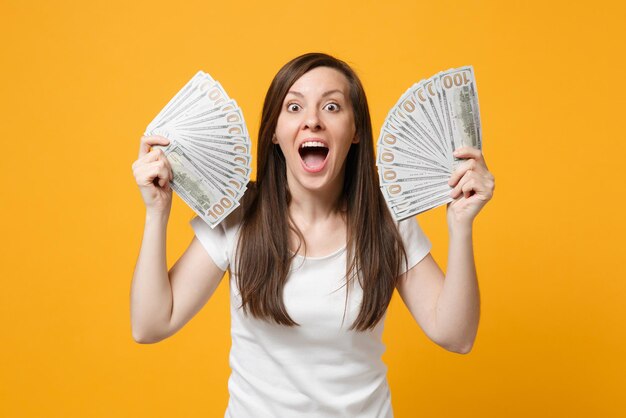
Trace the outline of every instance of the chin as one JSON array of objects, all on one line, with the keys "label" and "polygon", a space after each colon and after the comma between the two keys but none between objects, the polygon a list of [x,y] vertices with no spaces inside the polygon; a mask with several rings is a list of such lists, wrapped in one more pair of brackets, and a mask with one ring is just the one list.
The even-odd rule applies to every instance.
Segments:
[{"label": "chin", "polygon": [[[308,191],[315,192],[323,192],[331,188],[335,187],[339,176],[332,176],[331,173],[330,167],[326,167],[327,171],[328,172],[311,174],[306,172],[301,169],[300,170],[297,175],[293,175],[293,171],[291,174],[291,180],[296,182],[300,187]],[[288,176],[288,182],[289,180],[289,174]]]},{"label": "chin", "polygon": [[303,175],[298,175],[295,179],[300,186],[308,190],[323,190],[328,187],[331,182],[331,180],[324,175],[319,176]]}]

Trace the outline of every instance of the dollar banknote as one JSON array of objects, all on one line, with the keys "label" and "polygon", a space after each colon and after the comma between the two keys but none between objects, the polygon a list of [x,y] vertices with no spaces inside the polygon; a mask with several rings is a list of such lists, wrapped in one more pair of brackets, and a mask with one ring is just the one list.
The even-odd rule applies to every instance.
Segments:
[{"label": "dollar banknote", "polygon": [[237,103],[228,96],[222,86],[207,73],[199,71],[166,105],[149,124],[144,132],[145,136],[156,135],[168,138],[171,142],[166,146],[154,146],[162,149],[172,168],[173,176],[171,187],[184,202],[208,224],[213,228],[221,222],[239,205],[239,201],[245,192],[251,173],[251,143],[243,114]]},{"label": "dollar banknote", "polygon": [[377,144],[377,162],[381,191],[394,218],[399,221],[453,201],[450,193],[452,189],[448,184],[448,180],[462,160],[452,155],[455,149],[466,146],[482,149],[481,125],[476,84],[473,67],[465,66],[444,71],[416,83],[407,90],[390,110],[381,129]]}]

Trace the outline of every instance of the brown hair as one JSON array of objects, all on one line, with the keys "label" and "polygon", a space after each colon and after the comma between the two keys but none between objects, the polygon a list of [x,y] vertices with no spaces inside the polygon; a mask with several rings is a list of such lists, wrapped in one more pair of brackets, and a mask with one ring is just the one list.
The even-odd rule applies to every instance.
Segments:
[{"label": "brown hair", "polygon": [[303,236],[290,218],[288,209],[290,200],[286,174],[286,163],[280,147],[272,142],[284,99],[291,86],[304,74],[317,67],[330,67],[344,74],[350,86],[350,96],[359,143],[352,144],[346,158],[342,202],[347,208],[346,216],[347,228],[346,304],[351,282],[356,276],[363,290],[363,299],[358,317],[350,328],[362,331],[375,327],[386,311],[396,286],[402,262],[406,260],[405,250],[399,233],[382,196],[376,171],[371,121],[365,92],[357,75],[345,62],[323,53],[308,53],[295,58],[283,66],[273,79],[264,101],[258,139],[257,166],[257,182],[250,185],[243,202],[244,212],[236,259],[237,283],[241,296],[244,313],[251,312],[254,317],[289,326],[298,325],[287,313],[282,296],[292,260],[296,255],[289,250],[289,230],[293,231],[303,244]]}]

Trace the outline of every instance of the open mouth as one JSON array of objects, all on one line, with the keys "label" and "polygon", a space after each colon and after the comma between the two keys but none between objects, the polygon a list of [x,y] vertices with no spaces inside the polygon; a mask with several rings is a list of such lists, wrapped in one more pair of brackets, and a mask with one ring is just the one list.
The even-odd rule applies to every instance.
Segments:
[{"label": "open mouth", "polygon": [[330,149],[324,143],[317,141],[308,141],[303,143],[302,143],[298,151],[300,155],[301,159],[308,171],[320,171],[324,165]]}]

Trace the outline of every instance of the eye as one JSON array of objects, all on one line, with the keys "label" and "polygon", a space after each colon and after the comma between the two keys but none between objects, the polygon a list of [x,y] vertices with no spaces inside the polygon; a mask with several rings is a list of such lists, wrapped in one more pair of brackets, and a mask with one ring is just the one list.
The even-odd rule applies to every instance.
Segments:
[{"label": "eye", "polygon": [[288,104],[287,105],[287,110],[291,112],[295,112],[299,110],[301,106],[296,103],[290,103]]},{"label": "eye", "polygon": [[339,104],[333,102],[326,104],[325,108],[331,112],[335,112],[339,110],[340,108]]}]

